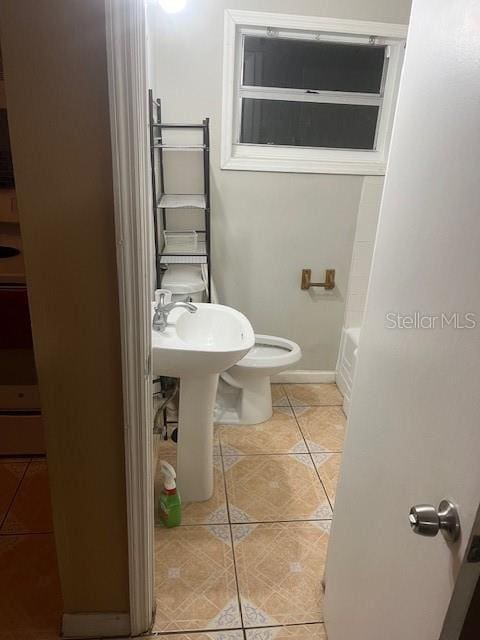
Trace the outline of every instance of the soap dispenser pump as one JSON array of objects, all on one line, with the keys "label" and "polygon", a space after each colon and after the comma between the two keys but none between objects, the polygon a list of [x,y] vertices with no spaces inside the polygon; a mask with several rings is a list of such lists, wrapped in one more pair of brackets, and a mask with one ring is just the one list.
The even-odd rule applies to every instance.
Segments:
[{"label": "soap dispenser pump", "polygon": [[160,516],[165,526],[170,528],[181,524],[181,499],[176,486],[176,474],[174,468],[166,460],[160,460],[160,470],[164,479],[164,486],[159,498],[160,504]]}]

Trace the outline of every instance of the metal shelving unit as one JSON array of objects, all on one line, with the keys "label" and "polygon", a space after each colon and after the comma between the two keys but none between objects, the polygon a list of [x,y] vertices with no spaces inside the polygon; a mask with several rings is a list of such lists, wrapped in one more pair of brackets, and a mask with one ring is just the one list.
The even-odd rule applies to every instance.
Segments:
[{"label": "metal shelving unit", "polygon": [[[162,123],[161,100],[153,98],[153,92],[149,89],[149,112],[150,150],[152,177],[152,190],[156,264],[156,287],[160,289],[162,265],[175,264],[206,264],[208,273],[208,300],[211,301],[211,269],[210,204],[209,147],[210,143],[209,118],[205,118],[201,124]],[[180,151],[201,152],[203,157],[203,193],[187,194],[166,193],[164,168],[169,151]],[[204,210],[204,229],[194,229],[199,238],[195,246],[188,250],[182,247],[166,246],[163,231],[169,231],[169,211],[177,209]],[[164,133],[168,130],[202,131],[202,144],[170,144],[164,141]],[[179,235],[183,232],[174,232]]]}]

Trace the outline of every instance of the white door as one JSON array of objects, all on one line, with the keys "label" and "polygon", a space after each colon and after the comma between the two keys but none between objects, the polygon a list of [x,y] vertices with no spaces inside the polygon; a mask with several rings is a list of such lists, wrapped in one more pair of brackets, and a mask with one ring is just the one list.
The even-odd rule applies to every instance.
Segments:
[{"label": "white door", "polygon": [[[359,359],[327,563],[325,615],[329,640],[454,640],[458,635],[449,613],[450,632],[441,631],[460,570],[470,579],[462,587],[469,589],[480,565],[471,564],[465,569],[465,556],[480,500],[480,2],[476,0],[415,0],[413,10],[383,198],[364,324],[360,338]],[[457,503],[463,532],[458,543],[448,544],[441,533],[434,537],[416,535],[409,526],[409,507],[419,503],[439,504],[444,497]],[[457,312],[458,327],[441,325],[441,313],[445,324]],[[472,318],[469,313],[476,314],[476,328],[463,328]]]}]

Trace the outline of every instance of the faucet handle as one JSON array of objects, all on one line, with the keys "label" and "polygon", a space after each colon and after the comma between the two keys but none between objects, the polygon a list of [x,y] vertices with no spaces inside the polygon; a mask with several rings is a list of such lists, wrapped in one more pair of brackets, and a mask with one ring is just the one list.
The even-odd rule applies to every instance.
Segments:
[{"label": "faucet handle", "polygon": [[155,289],[155,294],[154,298],[156,306],[160,305],[163,306],[166,304],[170,303],[172,295],[170,290],[165,289],[157,289],[156,291]]}]

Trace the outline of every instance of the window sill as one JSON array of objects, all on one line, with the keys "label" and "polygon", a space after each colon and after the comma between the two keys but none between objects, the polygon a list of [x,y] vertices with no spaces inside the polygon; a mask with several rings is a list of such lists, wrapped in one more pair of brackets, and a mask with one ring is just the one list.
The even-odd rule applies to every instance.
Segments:
[{"label": "window sill", "polygon": [[275,159],[268,157],[237,157],[231,155],[221,161],[221,170],[265,171],[270,172],[305,173],[330,174],[365,175],[385,175],[386,162],[373,161],[369,162],[363,161],[338,161],[298,159],[291,159],[281,158]]}]

